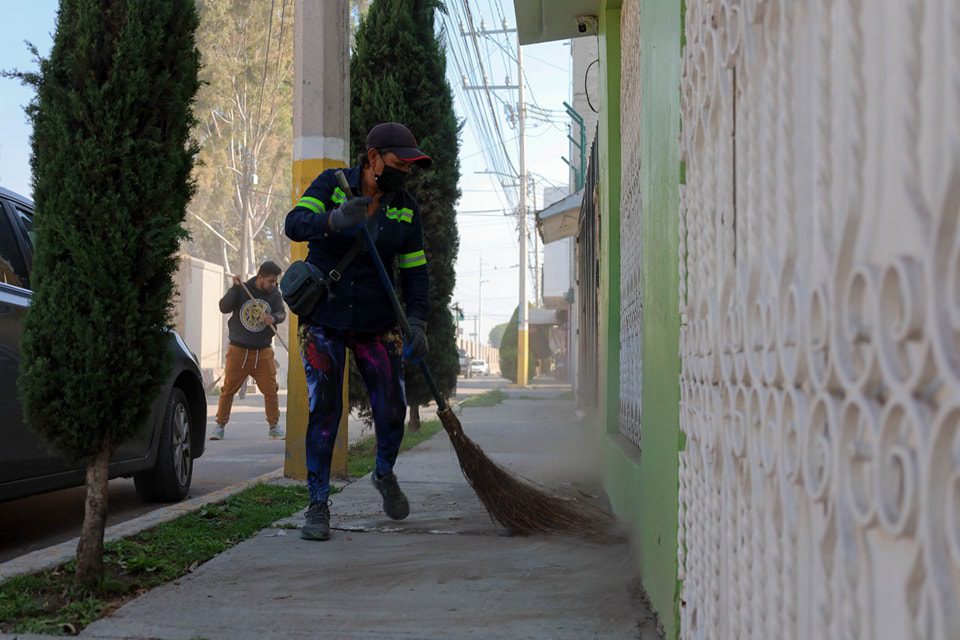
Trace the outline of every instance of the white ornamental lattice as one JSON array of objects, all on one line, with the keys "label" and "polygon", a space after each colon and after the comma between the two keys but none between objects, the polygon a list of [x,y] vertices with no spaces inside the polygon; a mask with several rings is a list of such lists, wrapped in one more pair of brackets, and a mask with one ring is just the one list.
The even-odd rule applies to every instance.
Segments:
[{"label": "white ornamental lattice", "polygon": [[[641,113],[639,108],[621,109],[622,165],[620,216],[621,261],[620,272],[621,308],[620,328],[619,429],[624,436],[639,447],[641,438],[642,346],[642,302],[641,179]],[[621,39],[623,43],[621,75],[621,104],[639,106],[641,97],[640,56],[640,25],[639,0],[627,0],[622,7]]]},{"label": "white ornamental lattice", "polygon": [[683,581],[681,631],[684,638],[960,639],[960,34],[960,3],[955,0],[687,0],[682,86],[682,151],[687,180],[681,194],[681,316],[681,423],[688,445],[680,455],[680,576]]}]

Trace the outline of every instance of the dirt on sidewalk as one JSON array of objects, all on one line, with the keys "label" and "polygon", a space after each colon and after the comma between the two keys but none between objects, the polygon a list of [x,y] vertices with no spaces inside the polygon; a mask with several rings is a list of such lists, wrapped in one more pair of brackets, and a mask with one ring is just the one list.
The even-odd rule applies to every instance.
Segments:
[{"label": "dirt on sidewalk", "polygon": [[[463,478],[446,436],[441,434],[401,456],[395,470],[411,502],[411,517],[399,522],[387,519],[381,512],[380,497],[365,477],[332,498],[333,537],[329,542],[302,542],[295,527],[303,522],[300,516],[284,521],[201,566],[192,574],[140,597],[83,631],[82,638],[315,638],[541,638],[657,638],[654,623],[639,589],[635,565],[625,541],[594,542],[554,537],[507,537],[489,518]],[[494,407],[463,410],[463,427],[495,460],[534,480],[570,490],[597,491],[600,466],[590,427],[573,419],[573,402],[559,400],[560,390],[507,391],[512,398]]]}]

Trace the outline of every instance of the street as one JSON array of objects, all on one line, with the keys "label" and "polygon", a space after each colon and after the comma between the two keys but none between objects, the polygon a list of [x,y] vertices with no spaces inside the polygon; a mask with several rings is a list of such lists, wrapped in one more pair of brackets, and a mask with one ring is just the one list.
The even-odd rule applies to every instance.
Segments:
[{"label": "street", "polygon": [[[204,455],[195,461],[190,497],[198,497],[278,469],[284,464],[284,441],[267,439],[267,426],[264,418],[262,395],[248,392],[245,399],[235,398],[225,439],[221,441],[208,441]],[[0,503],[0,563],[33,551],[66,541],[79,535],[83,514],[84,488],[79,487]],[[148,513],[164,504],[146,504],[137,496],[132,478],[116,478],[110,482],[108,527]],[[460,378],[456,397],[463,398],[497,386],[506,386],[510,381],[494,376],[466,379]],[[349,430],[351,442],[373,433],[361,421],[351,418]],[[217,396],[208,397],[208,434],[214,424]],[[281,411],[285,414],[286,392],[281,389],[280,398]],[[431,419],[432,409],[422,408],[422,419]]]}]

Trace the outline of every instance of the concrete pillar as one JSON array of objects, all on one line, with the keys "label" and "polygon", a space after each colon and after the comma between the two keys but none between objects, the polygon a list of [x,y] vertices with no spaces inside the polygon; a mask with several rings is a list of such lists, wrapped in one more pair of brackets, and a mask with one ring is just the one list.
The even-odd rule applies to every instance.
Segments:
[{"label": "concrete pillar", "polygon": [[[295,0],[294,40],[295,76],[294,93],[293,188],[292,198],[295,203],[317,175],[326,169],[347,166],[349,146],[349,0]],[[288,370],[287,436],[284,470],[286,478],[306,479],[305,440],[308,412],[307,393],[303,368],[297,364],[298,354],[293,353]],[[348,372],[345,371],[344,410],[335,447],[332,470],[334,475],[346,475],[348,398]],[[306,259],[307,243],[291,243],[291,260]],[[298,321],[294,315],[289,325],[291,349],[297,350]]]}]

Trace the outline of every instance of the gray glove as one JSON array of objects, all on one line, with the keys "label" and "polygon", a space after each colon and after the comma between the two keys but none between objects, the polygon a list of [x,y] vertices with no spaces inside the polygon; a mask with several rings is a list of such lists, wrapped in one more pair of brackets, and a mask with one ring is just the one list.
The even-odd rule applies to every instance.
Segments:
[{"label": "gray glove", "polygon": [[410,317],[409,321],[411,332],[406,338],[403,350],[403,358],[416,364],[429,353],[429,348],[427,338],[425,332],[428,324],[425,321]]},{"label": "gray glove", "polygon": [[338,231],[353,228],[365,222],[367,218],[367,206],[371,203],[371,198],[367,197],[356,197],[349,200],[336,209],[330,212],[329,219],[329,226],[334,231]]}]

